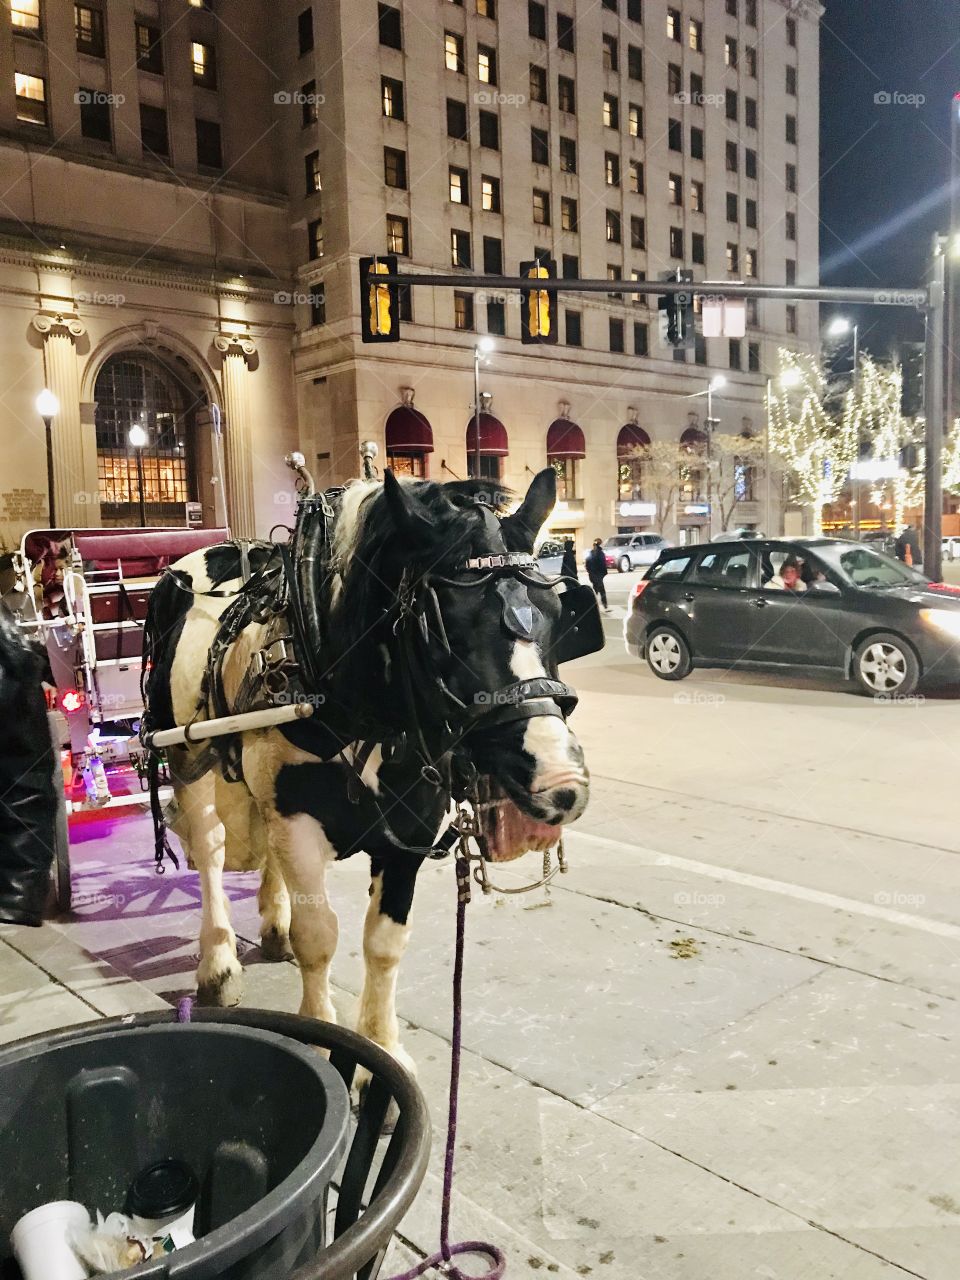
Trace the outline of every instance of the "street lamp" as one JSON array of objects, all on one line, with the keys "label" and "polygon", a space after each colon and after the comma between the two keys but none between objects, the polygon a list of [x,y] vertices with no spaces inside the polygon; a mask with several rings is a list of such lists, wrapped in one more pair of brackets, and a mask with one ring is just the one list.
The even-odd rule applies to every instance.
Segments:
[{"label": "street lamp", "polygon": [[142,450],[148,443],[147,431],[141,425],[135,424],[128,430],[128,442],[135,451],[137,477],[140,524],[141,528],[146,528],[144,486],[144,475],[142,457]]},{"label": "street lamp", "polygon": [[852,381],[854,389],[856,389],[858,380],[858,356],[859,348],[858,339],[859,327],[857,323],[852,323],[847,317],[837,316],[831,322],[827,331],[828,335],[834,337],[840,337],[852,331],[853,360]]},{"label": "street lamp", "polygon": [[51,528],[55,526],[54,477],[52,427],[53,418],[59,413],[60,405],[57,396],[45,387],[38,395],[35,402],[36,409],[44,424],[48,494],[48,506],[49,520]]},{"label": "street lamp", "polygon": [[479,373],[481,360],[489,355],[495,348],[495,343],[488,334],[479,339],[474,348],[474,437],[475,455],[474,474],[478,480],[481,475],[481,431],[480,427],[481,401],[479,382]]}]

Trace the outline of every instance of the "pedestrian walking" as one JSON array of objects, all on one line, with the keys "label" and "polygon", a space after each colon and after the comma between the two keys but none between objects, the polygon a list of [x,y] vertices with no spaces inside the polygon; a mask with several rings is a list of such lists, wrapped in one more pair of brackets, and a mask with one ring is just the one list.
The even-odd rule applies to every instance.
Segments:
[{"label": "pedestrian walking", "polygon": [[566,539],[563,544],[563,552],[561,564],[561,576],[577,581],[578,577],[578,571],[574,543],[572,539]]},{"label": "pedestrian walking", "polygon": [[593,546],[587,555],[585,562],[590,583],[602,606],[604,612],[610,612],[605,591],[604,579],[608,573],[606,559],[601,539],[594,539]]},{"label": "pedestrian walking", "polygon": [[917,532],[913,525],[906,524],[895,543],[895,552],[898,559],[908,565],[913,566],[919,566],[921,562],[920,546]]}]

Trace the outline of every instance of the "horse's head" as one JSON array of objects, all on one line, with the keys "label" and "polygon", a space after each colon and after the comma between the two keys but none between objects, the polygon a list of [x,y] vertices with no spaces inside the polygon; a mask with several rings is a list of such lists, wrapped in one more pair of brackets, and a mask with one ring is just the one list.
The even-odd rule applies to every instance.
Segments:
[{"label": "horse's head", "polygon": [[[503,517],[484,482],[399,482],[387,471],[382,489],[370,493],[345,577],[343,606],[364,574],[367,592],[379,593],[379,609],[389,622],[378,639],[383,694],[411,739],[420,731],[427,743],[449,743],[491,782],[496,801],[496,821],[487,831],[497,857],[556,842],[558,825],[577,819],[588,801],[588,776],[581,747],[564,718],[574,699],[557,677],[557,645],[563,625],[558,591],[528,563],[538,533],[556,500],[555,473],[549,468],[536,476],[517,511]],[[412,706],[416,723],[405,723]]]}]

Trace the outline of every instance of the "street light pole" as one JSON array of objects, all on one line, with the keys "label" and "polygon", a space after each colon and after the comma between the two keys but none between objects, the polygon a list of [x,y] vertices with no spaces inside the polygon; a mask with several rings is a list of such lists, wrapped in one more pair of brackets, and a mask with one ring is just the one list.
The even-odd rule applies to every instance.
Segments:
[{"label": "street light pole", "polygon": [[942,240],[937,236],[934,240],[934,253],[930,297],[925,324],[925,373],[924,382],[925,414],[925,487],[923,548],[924,573],[934,581],[940,581],[942,570],[942,460],[944,429],[944,302],[946,257]]},{"label": "street light pole", "polygon": [[144,474],[142,456],[142,450],[149,440],[144,428],[139,425],[134,425],[128,431],[128,442],[134,448],[137,477],[139,515],[141,528],[146,528],[144,484]]},{"label": "street light pole", "polygon": [[57,396],[45,387],[38,396],[36,402],[36,408],[44,424],[48,497],[48,516],[50,527],[54,528],[56,523],[55,508],[54,460],[53,453],[52,424],[53,418],[58,414],[60,405]]},{"label": "street light pole", "polygon": [[480,421],[481,407],[479,374],[481,357],[490,353],[494,348],[494,343],[491,337],[483,336],[476,344],[474,349],[474,478],[481,479],[481,426]]}]

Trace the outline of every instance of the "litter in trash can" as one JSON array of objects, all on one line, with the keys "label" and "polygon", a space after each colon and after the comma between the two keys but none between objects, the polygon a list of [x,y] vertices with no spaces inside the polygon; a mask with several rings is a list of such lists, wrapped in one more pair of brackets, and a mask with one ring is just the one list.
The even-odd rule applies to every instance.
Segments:
[{"label": "litter in trash can", "polygon": [[76,1254],[94,1275],[108,1274],[133,1267],[145,1261],[160,1258],[176,1248],[171,1236],[157,1237],[142,1233],[128,1217],[119,1213],[111,1213],[105,1220],[98,1210],[96,1224],[77,1225],[70,1230],[69,1241]]}]

